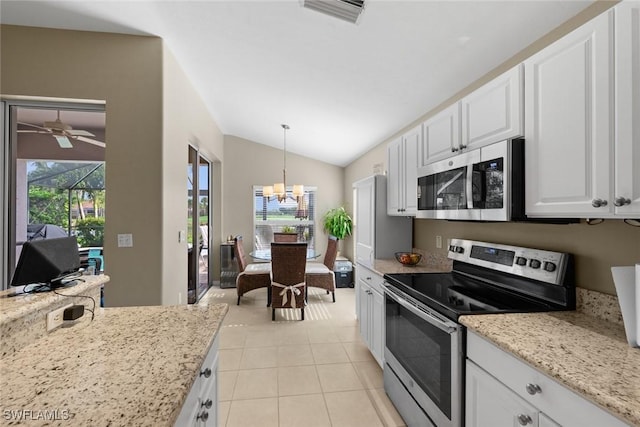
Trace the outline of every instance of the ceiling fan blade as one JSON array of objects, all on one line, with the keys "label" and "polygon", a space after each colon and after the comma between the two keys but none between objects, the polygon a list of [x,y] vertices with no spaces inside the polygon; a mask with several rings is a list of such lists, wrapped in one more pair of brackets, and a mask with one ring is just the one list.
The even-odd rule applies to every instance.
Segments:
[{"label": "ceiling fan blade", "polygon": [[[27,126],[38,129],[48,132],[50,132],[50,129],[42,127],[42,126],[32,124],[24,122],[19,122],[16,124],[20,125]],[[17,131],[20,132],[20,130]]]},{"label": "ceiling fan blade", "polygon": [[51,134],[51,132],[46,130],[38,130],[24,129],[20,129],[16,131],[19,133],[26,133],[45,134]]},{"label": "ceiling fan blade", "polygon": [[90,132],[83,130],[71,129],[70,129],[63,131],[66,133],[73,136],[79,136],[90,137],[94,137],[95,135]]},{"label": "ceiling fan blade", "polygon": [[105,148],[106,144],[103,142],[93,139],[81,136],[74,136],[73,139],[87,143],[95,145],[99,147]]},{"label": "ceiling fan blade", "polygon": [[73,148],[73,146],[67,137],[62,135],[57,135],[53,134],[54,138],[56,139],[58,143],[61,148]]}]

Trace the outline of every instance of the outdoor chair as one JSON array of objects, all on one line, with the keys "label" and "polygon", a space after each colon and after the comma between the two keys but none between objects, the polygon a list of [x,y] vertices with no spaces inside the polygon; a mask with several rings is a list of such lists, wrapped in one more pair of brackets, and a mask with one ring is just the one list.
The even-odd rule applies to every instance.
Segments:
[{"label": "outdoor chair", "polygon": [[336,286],[335,279],[334,266],[337,254],[337,238],[330,235],[328,239],[327,249],[324,258],[323,263],[315,262],[307,262],[305,279],[307,288],[310,287],[315,287],[325,289],[327,294],[332,293],[333,302],[335,303],[335,292]]},{"label": "outdoor chair", "polygon": [[237,297],[237,305],[239,305],[241,296],[250,291],[261,288],[267,288],[267,306],[271,305],[271,292],[270,294],[271,278],[270,274],[271,266],[269,263],[254,263],[246,264],[245,255],[241,236],[236,236],[234,240],[234,254],[237,260],[239,273],[236,279]]},{"label": "outdoor chair", "polygon": [[271,295],[272,321],[275,321],[275,310],[278,308],[297,309],[301,309],[301,320],[304,320],[304,310],[306,303],[305,274],[306,259],[307,247],[307,243],[271,243],[272,270]]}]

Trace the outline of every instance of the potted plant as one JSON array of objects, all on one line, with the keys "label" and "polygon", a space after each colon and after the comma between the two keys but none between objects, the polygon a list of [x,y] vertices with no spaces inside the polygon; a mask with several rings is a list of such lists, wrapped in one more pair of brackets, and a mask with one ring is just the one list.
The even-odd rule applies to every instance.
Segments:
[{"label": "potted plant", "polygon": [[344,240],[345,236],[350,236],[352,231],[352,220],[351,218],[343,207],[335,208],[328,211],[323,218],[324,231],[334,236],[339,240]]}]

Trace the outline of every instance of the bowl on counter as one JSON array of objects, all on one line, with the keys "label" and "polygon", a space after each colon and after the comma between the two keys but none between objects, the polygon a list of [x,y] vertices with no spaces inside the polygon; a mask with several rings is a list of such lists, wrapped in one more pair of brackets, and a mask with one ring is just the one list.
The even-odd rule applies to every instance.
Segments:
[{"label": "bowl on counter", "polygon": [[410,252],[396,252],[395,255],[396,260],[402,264],[408,266],[413,266],[419,263],[422,257],[422,255],[418,253]]}]

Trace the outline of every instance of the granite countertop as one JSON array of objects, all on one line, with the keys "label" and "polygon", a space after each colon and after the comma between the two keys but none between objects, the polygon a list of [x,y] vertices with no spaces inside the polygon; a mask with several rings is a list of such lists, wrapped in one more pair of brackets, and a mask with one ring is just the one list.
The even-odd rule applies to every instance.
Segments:
[{"label": "granite countertop", "polygon": [[628,346],[623,326],[577,311],[566,312],[461,316],[460,320],[462,324],[541,371],[632,425],[640,425],[640,349]]},{"label": "granite countertop", "polygon": [[407,266],[400,263],[395,258],[387,259],[375,259],[372,265],[366,267],[370,268],[380,275],[389,274],[433,273],[448,272],[452,270],[452,261],[447,258],[446,255],[441,255],[422,251],[414,247],[413,251],[422,254],[422,258],[418,264],[414,266]]},{"label": "granite countertop", "polygon": [[6,323],[45,308],[65,298],[62,294],[67,295],[81,295],[94,288],[103,285],[109,281],[109,277],[102,275],[85,275],[79,280],[76,285],[67,287],[62,287],[55,289],[58,294],[51,292],[47,292],[24,294],[21,293],[23,287],[12,288],[4,291],[0,291],[0,324]]},{"label": "granite countertop", "polygon": [[[228,310],[227,304],[135,307],[98,309],[93,322],[88,314],[71,327],[55,330],[15,353],[0,360],[0,425],[19,425],[15,420],[7,420],[9,411],[31,410],[30,419],[23,422],[29,425],[49,425],[172,426],[191,387]],[[57,421],[32,421],[46,411],[57,415]]]}]

